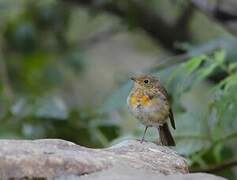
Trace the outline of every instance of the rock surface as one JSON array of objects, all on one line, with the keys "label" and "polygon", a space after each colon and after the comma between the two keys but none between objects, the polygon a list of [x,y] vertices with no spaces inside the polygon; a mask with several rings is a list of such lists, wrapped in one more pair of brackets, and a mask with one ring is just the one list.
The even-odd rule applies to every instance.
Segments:
[{"label": "rock surface", "polygon": [[[190,179],[191,174],[187,174],[188,170],[185,160],[174,151],[166,147],[147,142],[141,143],[134,140],[128,140],[106,149],[91,149],[83,147],[67,141],[56,139],[45,139],[41,140],[0,140],[0,179],[18,178],[29,177],[27,178],[40,177],[50,179],[115,179],[120,179],[121,175],[125,179],[130,179],[137,176],[137,179],[142,179],[142,174],[152,179],[159,176],[163,179],[169,178],[182,179]],[[210,175],[203,174],[199,175],[193,174],[193,176],[203,179],[201,176],[208,176]],[[219,178],[213,176],[214,180]]]},{"label": "rock surface", "polygon": [[112,168],[107,170],[94,173],[90,175],[85,175],[80,178],[80,180],[224,180],[224,178],[209,174],[203,173],[199,173],[181,174],[177,174],[165,175],[161,173],[148,170],[140,170],[138,171],[135,169],[127,167],[114,167]]}]

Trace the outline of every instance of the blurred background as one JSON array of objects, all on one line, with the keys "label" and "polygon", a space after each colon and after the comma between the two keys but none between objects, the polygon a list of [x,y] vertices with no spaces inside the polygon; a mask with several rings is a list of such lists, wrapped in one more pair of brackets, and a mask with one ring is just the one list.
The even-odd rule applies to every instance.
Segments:
[{"label": "blurred background", "polygon": [[[29,0],[0,0],[0,138],[19,139],[60,138],[71,141],[84,146],[95,148],[106,147],[126,139],[134,139],[141,138],[144,128],[129,113],[126,104],[126,98],[131,87],[130,76],[135,74],[148,73],[159,77],[163,84],[168,90],[174,111],[177,128],[173,133],[177,142],[175,150],[188,159],[191,172],[209,172],[233,179],[237,178],[237,150],[237,76],[236,72],[237,66],[237,0],[43,0],[39,1]],[[158,141],[158,134],[155,129],[149,128],[146,139],[150,141]]]}]

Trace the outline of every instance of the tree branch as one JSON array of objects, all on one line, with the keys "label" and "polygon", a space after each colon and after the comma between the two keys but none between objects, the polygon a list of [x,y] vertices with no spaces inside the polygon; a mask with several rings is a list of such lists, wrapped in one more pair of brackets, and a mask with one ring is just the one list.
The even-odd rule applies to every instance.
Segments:
[{"label": "tree branch", "polygon": [[[163,47],[168,50],[175,53],[182,53],[184,50],[178,50],[173,46],[174,42],[180,42],[189,41],[190,37],[187,24],[191,16],[192,9],[191,6],[187,6],[187,10],[186,8],[176,24],[171,24],[166,21],[157,14],[156,10],[152,9],[153,8],[147,6],[144,0],[138,0],[116,1],[107,1],[87,0],[68,0],[69,2],[73,2],[79,5],[84,6],[97,11],[104,11],[115,15],[126,21],[131,20],[138,27],[142,28],[148,35],[152,37],[155,41],[160,42]],[[182,24],[182,26],[179,25]]]},{"label": "tree branch", "polygon": [[95,33],[90,36],[85,38],[81,40],[80,40],[79,44],[73,45],[74,48],[75,46],[81,48],[86,48],[91,47],[100,42],[107,40],[121,32],[123,32],[124,29],[120,27],[114,26],[113,27],[109,27],[101,31]]},{"label": "tree branch", "polygon": [[209,4],[207,0],[190,0],[190,1],[196,8],[200,10],[209,17],[214,19],[221,23],[227,30],[235,35],[237,35],[237,10],[236,12],[237,7],[237,3],[233,1],[234,2],[230,1],[222,3],[224,1],[220,0],[216,0],[216,3]]}]

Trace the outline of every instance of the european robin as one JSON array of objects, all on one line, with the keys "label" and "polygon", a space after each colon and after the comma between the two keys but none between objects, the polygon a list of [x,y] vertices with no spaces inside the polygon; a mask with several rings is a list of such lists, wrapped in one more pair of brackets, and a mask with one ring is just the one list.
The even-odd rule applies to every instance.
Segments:
[{"label": "european robin", "polygon": [[159,130],[160,141],[162,145],[171,146],[175,146],[175,142],[169,129],[168,124],[168,118],[169,118],[172,126],[175,130],[175,123],[173,113],[170,104],[168,100],[168,94],[165,88],[163,87],[158,79],[154,77],[149,75],[137,77],[132,77],[133,82],[133,87],[130,92],[127,99],[127,103],[131,112],[141,123],[145,125],[145,130],[141,142],[143,142],[145,137],[146,132],[148,127],[155,127]]}]

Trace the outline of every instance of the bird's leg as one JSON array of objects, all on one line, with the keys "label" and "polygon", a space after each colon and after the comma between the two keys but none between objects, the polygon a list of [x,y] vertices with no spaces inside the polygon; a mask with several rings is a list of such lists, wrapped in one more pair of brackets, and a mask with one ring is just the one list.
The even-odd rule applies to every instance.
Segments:
[{"label": "bird's leg", "polygon": [[157,129],[159,134],[159,139],[157,143],[155,144],[159,145],[163,145],[162,144],[160,133],[160,127],[158,125]]},{"label": "bird's leg", "polygon": [[148,126],[146,126],[145,129],[143,136],[140,142],[143,143],[145,139],[145,135],[148,128]]}]

